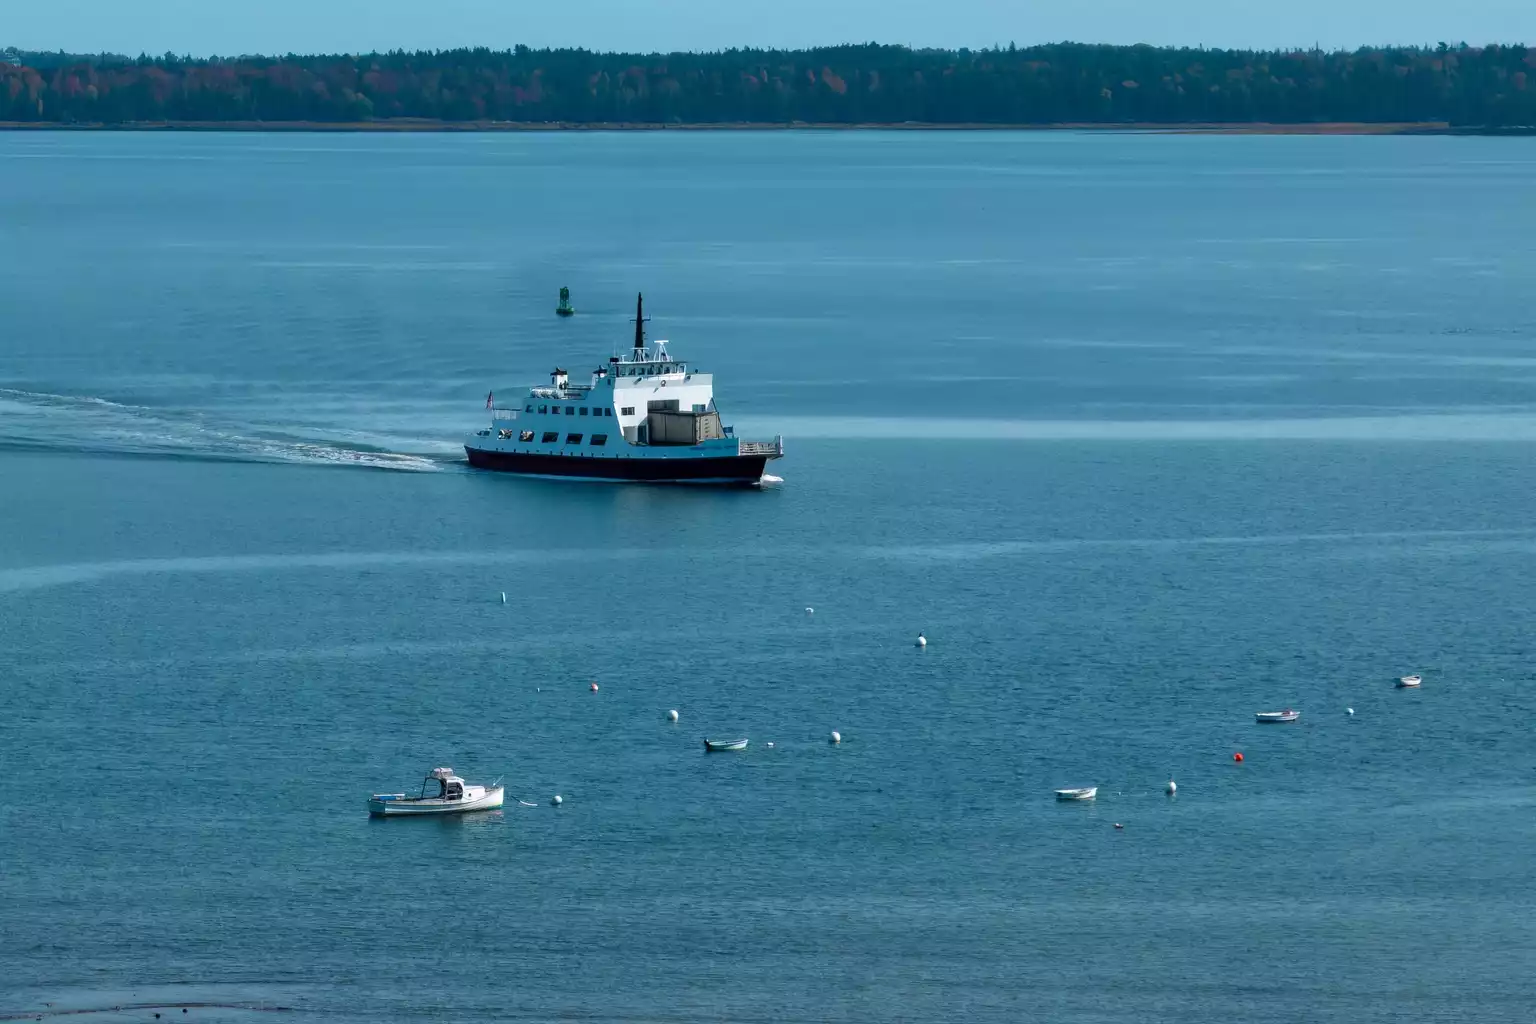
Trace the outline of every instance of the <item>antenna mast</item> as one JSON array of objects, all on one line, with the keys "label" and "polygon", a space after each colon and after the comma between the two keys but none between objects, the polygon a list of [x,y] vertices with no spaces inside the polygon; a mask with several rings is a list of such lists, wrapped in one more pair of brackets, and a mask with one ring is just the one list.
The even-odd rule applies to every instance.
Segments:
[{"label": "antenna mast", "polygon": [[635,324],[634,349],[636,353],[643,352],[645,345],[644,324],[647,320],[643,314],[643,293],[637,293],[637,316],[632,320]]}]

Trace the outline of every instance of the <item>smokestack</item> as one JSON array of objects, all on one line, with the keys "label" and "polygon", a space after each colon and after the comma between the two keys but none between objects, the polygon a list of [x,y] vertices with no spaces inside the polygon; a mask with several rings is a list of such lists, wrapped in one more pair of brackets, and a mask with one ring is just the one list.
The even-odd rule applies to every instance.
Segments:
[{"label": "smokestack", "polygon": [[643,293],[637,293],[637,314],[634,321],[636,326],[635,331],[634,348],[637,353],[645,348],[644,341]]}]

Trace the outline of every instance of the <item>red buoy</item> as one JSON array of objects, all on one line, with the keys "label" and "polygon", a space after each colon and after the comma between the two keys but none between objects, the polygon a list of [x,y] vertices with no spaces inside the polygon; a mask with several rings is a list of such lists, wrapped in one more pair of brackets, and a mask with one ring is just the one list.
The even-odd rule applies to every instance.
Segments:
[{"label": "red buoy", "polygon": [[1235,752],[1233,756],[1234,762],[1242,762],[1244,759],[1244,755],[1240,752]]}]

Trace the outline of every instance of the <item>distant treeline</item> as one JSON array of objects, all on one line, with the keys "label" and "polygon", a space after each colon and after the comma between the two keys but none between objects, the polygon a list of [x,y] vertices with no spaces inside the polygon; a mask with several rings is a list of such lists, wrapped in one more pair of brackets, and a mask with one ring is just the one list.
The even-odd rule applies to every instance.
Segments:
[{"label": "distant treeline", "polygon": [[713,53],[617,54],[580,50],[480,49],[360,55],[211,58],[89,56],[0,51],[0,121],[121,124],[136,122],[358,122],[410,118],[452,122],[712,124],[743,123],[901,124],[1202,123],[1446,122],[1462,126],[1536,126],[1536,50],[1513,46],[1360,49],[1352,52],[1273,52],[1066,44],[946,52],[869,44],[798,51],[734,50]]}]

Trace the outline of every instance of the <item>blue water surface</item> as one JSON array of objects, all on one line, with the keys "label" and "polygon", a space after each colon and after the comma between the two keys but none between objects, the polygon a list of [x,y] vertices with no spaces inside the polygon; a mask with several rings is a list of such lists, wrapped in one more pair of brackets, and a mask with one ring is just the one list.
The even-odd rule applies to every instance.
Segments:
[{"label": "blue water surface", "polygon": [[[143,1006],[79,1018],[128,1021],[192,1002],[187,1019],[406,1022],[525,1021],[1527,1022],[1536,999],[1536,644],[1536,306],[1536,140],[913,132],[429,135],[0,133],[0,767],[0,1014]],[[641,289],[657,336],[716,379],[720,408],[743,436],[786,436],[780,484],[746,492],[554,483],[468,471],[457,439],[481,424],[486,391],[512,396],[559,364],[579,374],[625,343]],[[407,789],[435,764],[509,787],[503,811],[449,820],[369,821],[367,794]],[[704,755],[705,736],[751,736],[744,755]],[[1093,805],[1057,804],[1053,788],[1098,785]],[[1256,710],[1301,709],[1295,726],[1257,726]],[[580,315],[552,315],[565,284]]]}]

